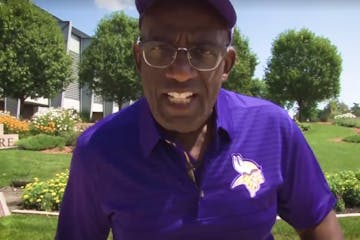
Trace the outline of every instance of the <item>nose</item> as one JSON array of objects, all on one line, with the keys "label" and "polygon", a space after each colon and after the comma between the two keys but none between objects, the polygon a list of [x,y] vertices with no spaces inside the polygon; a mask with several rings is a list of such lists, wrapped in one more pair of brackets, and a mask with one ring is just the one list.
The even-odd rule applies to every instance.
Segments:
[{"label": "nose", "polygon": [[189,80],[192,79],[198,75],[197,70],[192,67],[189,63],[186,52],[180,51],[177,54],[175,61],[166,69],[166,73],[165,74],[167,78],[170,78],[175,80],[179,82],[184,82]]}]

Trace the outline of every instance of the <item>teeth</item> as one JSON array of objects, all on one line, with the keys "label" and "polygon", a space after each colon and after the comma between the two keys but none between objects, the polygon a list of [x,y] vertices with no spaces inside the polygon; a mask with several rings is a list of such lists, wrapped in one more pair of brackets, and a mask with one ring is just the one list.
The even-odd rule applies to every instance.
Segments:
[{"label": "teeth", "polygon": [[175,92],[170,92],[166,94],[168,94],[168,95],[174,98],[187,98],[192,96],[194,94],[191,92],[185,92],[181,93]]},{"label": "teeth", "polygon": [[184,92],[180,93],[176,92],[170,92],[168,93],[167,93],[169,97],[169,100],[174,103],[180,103],[185,104],[190,103],[191,99],[189,98],[194,94],[191,92]]}]

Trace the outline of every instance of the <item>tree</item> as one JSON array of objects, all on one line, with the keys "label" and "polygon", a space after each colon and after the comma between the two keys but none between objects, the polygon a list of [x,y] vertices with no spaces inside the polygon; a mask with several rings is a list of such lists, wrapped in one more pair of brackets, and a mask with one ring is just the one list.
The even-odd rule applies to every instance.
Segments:
[{"label": "tree", "polygon": [[298,112],[299,120],[303,121],[310,117],[312,110],[315,109],[318,102],[338,96],[340,89],[341,58],[335,46],[326,38],[317,36],[313,33],[306,29],[301,29],[300,31],[290,30],[279,35],[272,45],[272,58],[268,61],[265,73],[265,79],[271,99],[281,105],[290,108],[296,103],[298,107]]},{"label": "tree", "polygon": [[84,52],[83,59],[80,65],[80,69],[79,78],[82,85],[88,85],[96,94],[101,95],[104,99],[117,102],[120,108],[125,101],[138,98],[141,93],[141,87],[138,75],[136,69],[132,51],[132,46],[138,36],[138,25],[136,20],[127,16],[122,12],[115,13],[101,20],[94,37],[90,45]]},{"label": "tree", "polygon": [[18,98],[21,102],[21,109],[23,109],[25,99],[29,97],[34,98],[42,97],[49,98],[54,96],[64,89],[72,81],[71,74],[71,59],[66,53],[64,40],[61,31],[53,17],[37,7],[25,0],[15,0],[0,3],[0,87],[5,97]]},{"label": "tree", "polygon": [[242,36],[238,29],[235,28],[233,39],[233,46],[237,52],[237,58],[235,62],[234,66],[229,76],[227,81],[224,82],[223,86],[228,89],[234,91],[248,95],[257,96],[261,96],[263,92],[263,85],[260,79],[253,79],[254,72],[257,64],[257,58],[255,54],[251,52],[249,46],[248,39]]},{"label": "tree", "polygon": [[360,117],[360,104],[358,103],[353,103],[353,106],[351,108],[351,114],[352,112],[355,116]]}]

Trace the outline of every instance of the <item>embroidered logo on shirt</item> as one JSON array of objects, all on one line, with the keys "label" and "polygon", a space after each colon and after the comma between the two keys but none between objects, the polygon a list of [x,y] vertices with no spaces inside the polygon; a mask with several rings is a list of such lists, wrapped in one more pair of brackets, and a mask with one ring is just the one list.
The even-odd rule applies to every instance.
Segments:
[{"label": "embroidered logo on shirt", "polygon": [[235,153],[237,154],[232,154],[232,161],[234,169],[240,174],[232,181],[231,185],[231,189],[235,189],[233,188],[243,185],[245,186],[249,193],[251,198],[255,197],[257,192],[260,188],[260,185],[265,182],[265,179],[262,172],[261,167],[255,162],[249,159],[246,159],[241,156],[241,154]]}]

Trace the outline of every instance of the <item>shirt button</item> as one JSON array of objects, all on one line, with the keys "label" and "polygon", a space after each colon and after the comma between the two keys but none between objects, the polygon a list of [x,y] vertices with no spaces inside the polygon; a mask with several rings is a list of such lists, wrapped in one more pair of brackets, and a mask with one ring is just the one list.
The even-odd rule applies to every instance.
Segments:
[{"label": "shirt button", "polygon": [[204,198],[205,195],[203,190],[201,190],[200,193],[200,198]]}]

